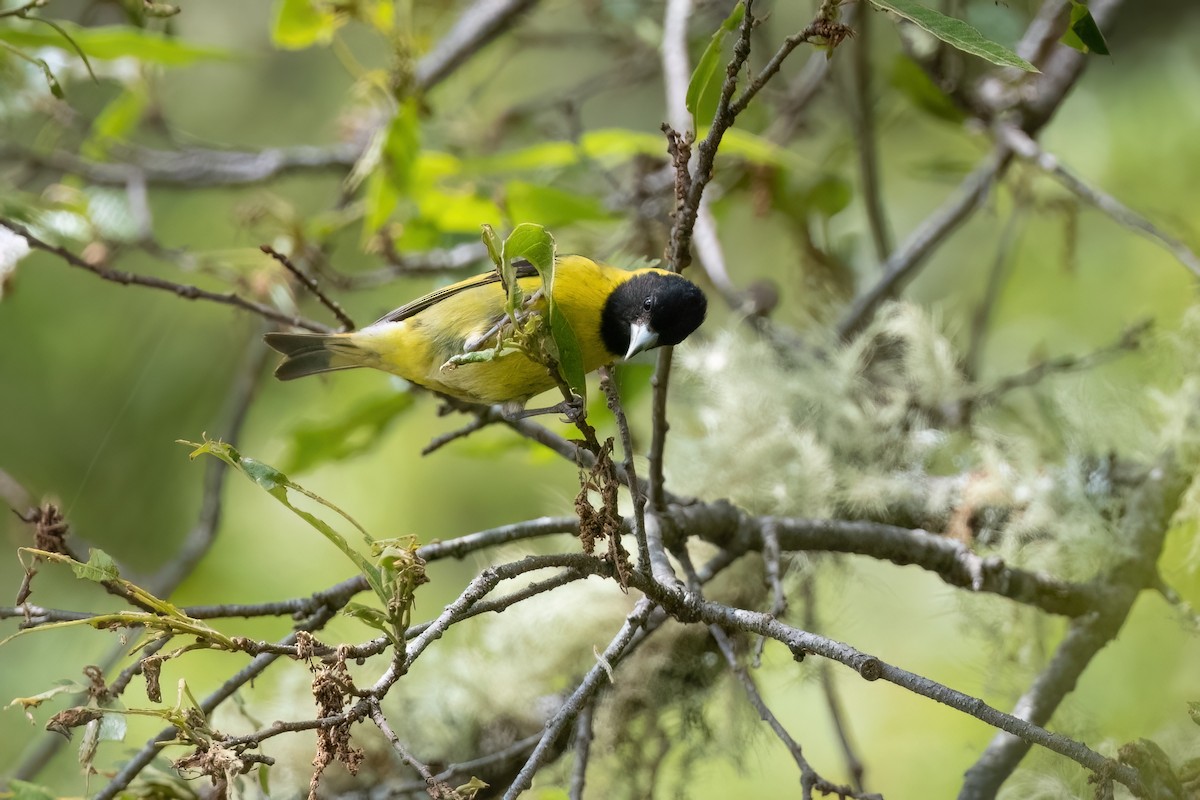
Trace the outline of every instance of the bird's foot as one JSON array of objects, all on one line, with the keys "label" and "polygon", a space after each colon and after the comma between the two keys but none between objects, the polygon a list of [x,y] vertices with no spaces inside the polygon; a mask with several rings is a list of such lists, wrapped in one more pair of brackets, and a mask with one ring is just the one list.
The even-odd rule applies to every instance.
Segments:
[{"label": "bird's foot", "polygon": [[506,404],[502,413],[507,420],[515,421],[537,416],[555,414],[563,414],[569,423],[574,424],[582,420],[586,415],[586,405],[583,399],[573,395],[570,400],[565,400],[553,406],[533,409],[528,409],[519,407],[511,408]]}]

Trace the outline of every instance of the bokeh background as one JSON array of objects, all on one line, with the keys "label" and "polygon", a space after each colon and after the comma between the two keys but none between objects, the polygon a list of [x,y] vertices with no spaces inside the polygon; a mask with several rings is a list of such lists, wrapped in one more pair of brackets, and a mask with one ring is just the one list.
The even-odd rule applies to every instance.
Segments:
[{"label": "bokeh background", "polygon": [[[109,283],[36,252],[22,262],[0,301],[0,467],[35,499],[60,501],[78,541],[109,552],[133,578],[167,562],[196,520],[206,466],[175,441],[222,433],[231,379],[258,346],[261,322],[227,307]],[[371,113],[364,73],[396,66],[389,39],[359,22],[341,28],[336,45],[281,50],[271,40],[278,2],[189,1],[169,23],[172,35],[228,54],[168,69],[108,61],[93,84],[63,52],[46,50],[68,93],[64,106],[11,58],[4,65],[14,92],[0,106],[0,138],[40,151],[73,141],[131,80],[143,82],[162,125],[148,119],[130,136],[154,147],[193,144],[242,150],[340,141]],[[516,166],[495,156],[609,127],[655,136],[665,116],[657,52],[662,3],[548,0],[429,94],[421,146],[479,161],[473,197],[494,199],[514,180],[603,199],[606,174],[625,180],[628,163]],[[1041,140],[1079,174],[1190,243],[1198,243],[1195,176],[1200,170],[1200,13],[1187,2],[1129,3],[1107,31],[1112,57],[1096,58]],[[1022,223],[982,363],[984,376],[1010,373],[1048,355],[1087,352],[1146,316],[1169,341],[1194,302],[1194,278],[1160,246],[1119,226],[1026,169],[1017,170],[1038,202]],[[437,416],[434,400],[423,396],[352,459],[321,464],[292,476],[349,511],[375,535],[445,538],[543,514],[569,514],[578,481],[573,467],[499,430],[488,430],[422,459],[423,444],[462,421]],[[931,576],[863,561],[823,586],[827,633],[1006,709],[1029,676],[1025,666],[998,661],[975,615],[982,613]],[[191,272],[132,247],[118,266],[211,288],[283,285],[257,245],[288,241],[290,227],[334,207],[341,175],[289,175],[252,188],[150,187],[156,240],[203,257]],[[1200,646],[1182,616],[1156,596],[1145,596],[1122,634],[1093,664],[1055,723],[1096,746],[1147,736],[1197,747],[1184,701],[1200,699]],[[308,594],[351,574],[328,545],[258,489],[231,475],[217,543],[171,599],[178,604],[263,601]],[[981,723],[882,683],[865,684],[835,668],[847,717],[867,767],[868,785],[896,798],[949,796],[993,732]],[[936,207],[988,145],[981,135],[919,107],[894,82],[901,50],[894,24],[877,17],[872,44],[884,202],[899,240]],[[837,317],[838,293],[811,289],[821,278],[801,255],[795,217],[754,207],[750,188],[728,188],[714,208],[734,283],[770,279],[780,288],[779,320],[803,330]],[[803,117],[803,134],[788,147],[787,178],[804,186],[825,175],[851,182],[850,204],[819,224],[815,235],[863,281],[876,269],[857,192],[848,114],[848,52],[837,52],[828,83]],[[295,431],[335,423],[396,390],[384,375],[343,373],[329,380],[261,384],[241,436],[242,451],[277,465],[293,459]],[[1013,201],[1001,192],[937,254],[905,294],[929,308],[952,339],[962,343]],[[23,636],[0,650],[0,700],[33,694],[105,657],[118,635],[76,629]],[[689,766],[686,797],[757,796],[793,786],[794,766],[779,743],[744,720],[731,723],[731,738],[755,737],[758,746]],[[785,659],[768,657],[762,679],[782,718],[824,775],[838,777],[841,763],[817,683]],[[1059,378],[1119,419],[1148,409],[1151,389],[1178,378],[1169,360],[1135,354],[1082,377]],[[551,226],[562,250],[611,258],[634,252],[627,209]],[[415,277],[337,296],[359,321],[373,318],[438,283],[439,277]],[[98,610],[108,600],[61,569],[43,568],[32,601],[55,607]],[[432,44],[466,4],[397,3],[415,56]],[[957,11],[999,42],[1015,42],[1031,4],[955,3]],[[418,597],[417,617],[433,615],[476,573],[481,561],[437,566]],[[1192,528],[1173,530],[1163,571],[1188,600],[1200,602]],[[0,715],[0,774],[7,774],[44,732],[11,707]],[[266,679],[255,687],[265,720],[309,713],[303,685]],[[164,688],[184,676],[199,697],[228,675],[230,657],[198,656],[166,668]],[[1037,752],[1021,796],[1065,796],[1054,775],[1078,784],[1077,767]],[[754,61],[812,16],[805,2],[770,4]],[[337,269],[352,274],[380,266],[353,225],[329,239]],[[14,551],[28,542],[28,528],[5,514],[0,583],[14,593],[23,573]],[[68,796],[87,792],[71,745],[38,780]],[[116,6],[55,1],[45,16],[120,23]],[[700,3],[692,24],[693,60],[727,10],[724,3]],[[44,175],[30,178],[9,162],[0,180],[31,195],[53,190]],[[234,633],[278,639],[280,621],[233,623]],[[758,131],[771,121],[770,93],[739,125]],[[700,338],[739,324],[725,309],[716,309]],[[595,94],[573,86],[620,71],[630,75]],[[644,396],[631,392],[635,431],[646,432]],[[611,633],[600,626],[573,634],[602,648]],[[336,622],[330,630],[353,641],[365,637],[354,622]],[[1035,647],[1051,647],[1062,627],[1050,620]],[[138,746],[155,727],[133,725],[127,746]],[[782,76],[793,79],[808,56],[798,52]],[[109,744],[100,761],[122,758],[124,746]],[[469,232],[450,232],[435,242],[470,241]],[[645,367],[628,372],[630,385],[646,379]],[[515,220],[480,218],[499,227]]]}]

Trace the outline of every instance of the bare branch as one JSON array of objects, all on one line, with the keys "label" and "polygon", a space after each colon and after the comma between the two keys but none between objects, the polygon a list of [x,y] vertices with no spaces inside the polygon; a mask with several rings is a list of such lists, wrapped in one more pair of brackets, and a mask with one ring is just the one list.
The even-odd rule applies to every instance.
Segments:
[{"label": "bare branch", "polygon": [[901,246],[892,253],[883,267],[883,274],[871,287],[857,297],[836,327],[837,334],[843,340],[852,338],[867,326],[882,303],[898,295],[932,251],[972,215],[988,196],[994,183],[1004,173],[1012,158],[1012,153],[1006,146],[998,145],[961,183],[956,193],[918,227]]},{"label": "bare branch", "polygon": [[586,705],[581,711],[576,720],[574,741],[575,757],[573,762],[569,792],[569,800],[583,800],[586,781],[586,772],[589,760],[591,743],[593,738],[593,721],[595,702]]},{"label": "bare branch", "polygon": [[516,778],[503,795],[504,800],[514,800],[531,785],[533,776],[549,758],[556,742],[566,727],[590,702],[611,669],[616,666],[630,647],[638,640],[645,637],[651,629],[648,623],[655,604],[643,598],[637,604],[617,634],[605,649],[600,658],[600,662],[593,666],[576,689],[547,723],[542,737]]},{"label": "bare branch", "polygon": [[967,350],[963,360],[963,374],[972,381],[978,377],[983,350],[985,345],[992,315],[998,302],[1011,254],[1025,216],[1017,199],[1017,207],[1010,211],[999,238],[982,298],[976,307],[971,319]]},{"label": "bare branch", "polygon": [[284,175],[310,172],[335,174],[350,168],[361,154],[362,146],[356,143],[342,143],[324,146],[303,146],[287,148],[268,148],[258,151],[234,151],[204,148],[191,148],[179,151],[159,150],[137,146],[115,147],[114,153],[122,162],[96,162],[61,149],[43,153],[10,142],[0,148],[0,161],[19,161],[50,170],[78,176],[91,183],[99,185],[126,186],[133,182],[166,186],[206,187],[219,186],[249,186],[269,181]]},{"label": "bare branch", "polygon": [[856,30],[857,38],[852,47],[854,57],[851,75],[853,90],[849,114],[854,131],[859,159],[859,170],[863,200],[867,215],[868,225],[878,260],[883,264],[893,249],[892,235],[883,204],[883,193],[878,164],[878,144],[875,127],[875,101],[872,95],[870,54],[871,30],[874,13],[864,9],[860,14]]},{"label": "bare branch", "polygon": [[538,0],[476,0],[471,6],[461,13],[448,33],[419,62],[415,74],[417,85],[426,92],[439,83],[500,34],[517,19],[536,4]]},{"label": "bare branch", "polygon": [[385,267],[359,273],[346,274],[323,269],[323,273],[331,283],[342,289],[352,290],[377,288],[402,277],[439,274],[465,269],[486,258],[486,252],[481,242],[464,243],[443,249],[436,249],[414,253],[399,253],[387,237],[380,236],[380,240],[384,243],[383,254],[388,263]]},{"label": "bare branch", "polygon": [[728,666],[743,688],[751,705],[784,745],[801,772],[802,796],[807,800],[811,800],[814,788],[825,796],[835,794],[840,797],[882,800],[879,794],[863,794],[851,787],[834,784],[821,777],[804,757],[801,748],[764,701],[752,677],[743,665],[739,663],[731,641],[719,626],[711,625],[709,631],[725,659]]},{"label": "bare branch", "polygon": [[600,368],[600,386],[606,397],[608,407],[616,422],[622,446],[623,462],[634,511],[634,531],[637,542],[639,556],[637,568],[644,572],[652,569],[652,555],[647,542],[647,528],[645,514],[646,499],[637,480],[633,457],[632,437],[610,367],[607,365]]},{"label": "bare branch", "polygon": [[340,304],[328,297],[320,288],[316,280],[302,271],[286,256],[268,245],[261,245],[260,249],[279,263],[300,281],[303,286],[326,308],[330,311],[341,324],[343,331],[354,330],[357,326],[347,314]]},{"label": "bare branch", "polygon": [[400,757],[401,761],[416,771],[426,783],[426,788],[431,798],[437,798],[449,796],[452,790],[437,780],[428,766],[413,756],[401,742],[398,736],[391,727],[382,711],[377,700],[373,700],[370,704],[370,717],[388,740],[392,746],[393,751]]},{"label": "bare branch", "polygon": [[[1121,524],[1123,539],[1135,549],[1132,561],[1117,565],[1110,573],[1097,579],[1097,583],[1106,586],[1110,599],[1093,614],[1073,621],[1050,662],[1014,707],[1014,716],[1038,724],[1048,723],[1065,696],[1073,690],[1082,674],[1095,656],[1121,629],[1142,589],[1155,587],[1159,581],[1156,567],[1170,522],[1191,479],[1190,471],[1182,467],[1174,453],[1167,453],[1129,499]],[[959,800],[981,800],[992,798],[1029,750],[1030,740],[1003,726],[977,761],[966,773]],[[1114,775],[1116,779],[1132,789],[1136,795],[1144,796],[1133,783]]]},{"label": "bare branch", "polygon": [[[858,791],[863,791],[865,768],[852,743],[848,724],[845,717],[829,663],[823,660],[818,666],[818,671],[822,690],[834,729],[841,747],[847,770],[851,777],[851,785]],[[803,585],[804,607],[804,627],[809,630],[817,630],[816,617],[816,595],[813,577],[807,575]]]},{"label": "bare branch", "polygon": [[1142,234],[1161,245],[1195,276],[1200,277],[1200,257],[1184,243],[1163,231],[1147,219],[1127,207],[1114,197],[1086,183],[1065,167],[1054,155],[1047,152],[1029,135],[1014,125],[1001,123],[996,132],[997,139],[1002,141],[1020,158],[1033,164],[1055,178],[1074,194],[1089,203],[1121,225]]},{"label": "bare branch", "polygon": [[1132,325],[1122,332],[1115,341],[1084,355],[1066,355],[1044,360],[1024,371],[998,380],[991,388],[965,399],[959,402],[970,409],[992,405],[1005,395],[1016,389],[1034,386],[1050,375],[1088,370],[1117,356],[1137,349],[1142,346],[1145,337],[1154,324],[1151,318]]},{"label": "bare branch", "polygon": [[131,273],[88,262],[63,247],[50,244],[36,237],[23,226],[6,218],[0,218],[0,225],[25,239],[31,247],[57,256],[70,265],[90,272],[104,280],[124,285],[142,286],[169,292],[185,299],[209,301],[246,310],[272,321],[317,332],[329,332],[328,327],[301,317],[287,315],[270,306],[243,298],[232,292],[222,294],[205,290],[195,286],[177,283],[152,276]]}]

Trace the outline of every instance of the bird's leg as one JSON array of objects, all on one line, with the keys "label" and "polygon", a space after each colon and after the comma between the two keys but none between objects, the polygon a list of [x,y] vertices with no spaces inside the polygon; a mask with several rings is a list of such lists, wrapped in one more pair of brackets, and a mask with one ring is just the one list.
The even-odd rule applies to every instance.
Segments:
[{"label": "bird's leg", "polygon": [[586,407],[584,401],[576,395],[572,395],[570,400],[565,400],[552,406],[533,409],[524,408],[520,405],[504,404],[503,415],[506,419],[514,421],[547,414],[562,414],[567,417],[567,421],[573,424],[582,419],[586,412]]}]

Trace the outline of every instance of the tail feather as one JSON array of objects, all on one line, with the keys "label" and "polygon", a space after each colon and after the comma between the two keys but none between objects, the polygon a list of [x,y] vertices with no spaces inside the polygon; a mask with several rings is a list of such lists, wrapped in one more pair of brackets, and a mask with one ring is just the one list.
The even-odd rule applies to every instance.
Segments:
[{"label": "tail feather", "polygon": [[290,380],[314,374],[365,366],[359,350],[345,334],[297,333],[271,332],[264,335],[266,344],[286,356],[273,373],[279,380]]}]

